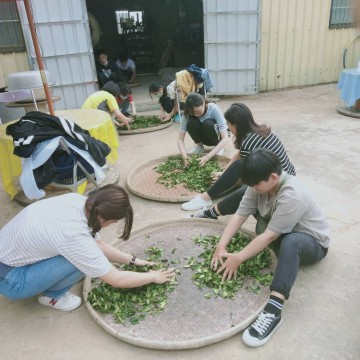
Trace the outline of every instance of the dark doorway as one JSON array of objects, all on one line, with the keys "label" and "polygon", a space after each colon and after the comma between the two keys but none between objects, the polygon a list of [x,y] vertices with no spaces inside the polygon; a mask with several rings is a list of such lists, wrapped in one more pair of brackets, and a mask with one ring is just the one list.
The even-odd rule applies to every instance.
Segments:
[{"label": "dark doorway", "polygon": [[134,60],[138,73],[156,73],[160,68],[169,67],[182,68],[194,63],[200,67],[204,66],[203,0],[139,0],[135,2],[131,0],[108,0],[104,1],[92,0],[86,0],[88,12],[91,13],[90,29],[92,30],[93,38],[94,54],[97,49],[102,48],[106,50],[111,60],[116,60],[120,53],[126,52],[130,58]]}]

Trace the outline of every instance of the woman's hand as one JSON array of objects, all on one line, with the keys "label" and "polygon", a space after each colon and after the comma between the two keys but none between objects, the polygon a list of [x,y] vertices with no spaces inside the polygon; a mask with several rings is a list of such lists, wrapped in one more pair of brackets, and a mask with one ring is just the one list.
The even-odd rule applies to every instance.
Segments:
[{"label": "woman's hand", "polygon": [[188,156],[183,156],[184,165],[187,166],[189,166],[189,161],[188,158],[189,160]]},{"label": "woman's hand", "polygon": [[223,272],[222,281],[227,280],[225,279],[230,280],[233,276],[235,280],[236,278],[236,274],[241,262],[239,259],[238,254],[233,254],[225,252],[226,253],[221,253],[220,256],[221,258],[225,257],[227,259],[217,271],[217,273],[219,273]]},{"label": "woman's hand", "polygon": [[222,266],[224,262],[220,254],[227,253],[226,248],[217,246],[213,255],[213,257],[211,261],[211,269],[216,270],[217,270],[219,264],[219,262]]},{"label": "woman's hand", "polygon": [[208,154],[206,155],[202,157],[201,157],[199,162],[201,166],[202,166],[211,159],[209,158]]},{"label": "woman's hand", "polygon": [[157,284],[162,284],[171,280],[175,275],[175,270],[174,268],[170,268],[168,269],[154,270],[150,270],[151,273],[154,273],[155,277],[153,282]]},{"label": "woman's hand", "polygon": [[215,172],[211,175],[212,179],[211,177],[211,182],[212,184],[219,180],[220,177],[222,176],[223,172]]},{"label": "woman's hand", "polygon": [[141,260],[143,259],[136,258],[134,264],[134,265],[139,266],[153,266],[157,263],[154,262],[152,262],[145,260]]}]

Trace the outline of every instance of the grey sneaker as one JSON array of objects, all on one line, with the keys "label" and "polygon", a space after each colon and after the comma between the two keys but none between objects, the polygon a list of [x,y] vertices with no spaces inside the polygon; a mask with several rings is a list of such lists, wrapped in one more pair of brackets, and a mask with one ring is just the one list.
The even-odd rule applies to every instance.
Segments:
[{"label": "grey sneaker", "polygon": [[39,304],[50,307],[57,310],[64,311],[70,311],[75,309],[79,307],[80,306],[82,301],[81,298],[69,292],[66,292],[63,296],[58,299],[52,298],[45,296],[38,296],[38,300]]},{"label": "grey sneaker", "polygon": [[242,339],[245,344],[251,347],[258,347],[267,343],[277,328],[282,322],[281,315],[277,316],[273,314],[263,311],[254,322],[251,326],[246,329],[243,334]]}]

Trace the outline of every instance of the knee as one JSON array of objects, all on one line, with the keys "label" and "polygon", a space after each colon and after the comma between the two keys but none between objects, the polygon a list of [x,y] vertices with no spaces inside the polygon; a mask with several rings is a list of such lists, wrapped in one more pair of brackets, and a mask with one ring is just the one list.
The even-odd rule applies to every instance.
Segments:
[{"label": "knee", "polygon": [[301,249],[300,244],[300,240],[298,236],[293,236],[296,234],[291,234],[287,235],[282,239],[280,247],[279,252],[284,252],[287,254],[300,252]]}]

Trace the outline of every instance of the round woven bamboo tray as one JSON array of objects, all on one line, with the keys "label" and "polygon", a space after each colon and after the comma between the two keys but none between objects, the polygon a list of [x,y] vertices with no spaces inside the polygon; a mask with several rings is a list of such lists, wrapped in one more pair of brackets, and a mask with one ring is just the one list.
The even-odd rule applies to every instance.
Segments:
[{"label": "round woven bamboo tray", "polygon": [[[162,184],[157,183],[157,179],[160,175],[153,168],[164,162],[170,157],[167,156],[152,160],[141,165],[131,171],[127,178],[127,188],[134,194],[141,197],[157,201],[179,203],[188,201],[198,194],[198,192],[187,189],[184,185],[180,184],[171,188],[167,188]],[[229,161],[228,157],[218,155],[212,158],[216,160],[223,169]]]},{"label": "round woven bamboo tray", "polygon": [[160,125],[137,129],[131,130],[122,130],[118,129],[117,131],[119,135],[131,135],[145,133],[152,132],[164,129],[169,127],[175,123],[171,121],[167,121],[167,122],[159,124]]},{"label": "round woven bamboo tray", "polygon": [[[86,277],[84,283],[83,294],[86,306],[91,316],[105,331],[119,339],[138,346],[155,349],[185,349],[196,348],[215,343],[228,338],[243,330],[252,323],[258,314],[266,304],[269,294],[268,287],[262,287],[258,293],[251,292],[241,288],[237,293],[234,299],[225,299],[220,297],[207,299],[203,296],[211,290],[205,289],[200,289],[191,281],[192,269],[182,267],[188,263],[184,258],[190,256],[197,257],[204,249],[193,242],[192,238],[198,235],[213,235],[222,233],[224,225],[213,220],[201,219],[194,220],[186,219],[176,219],[163,221],[151,224],[133,232],[130,239],[126,242],[119,242],[112,245],[125,252],[134,254],[141,258],[146,258],[144,250],[153,245],[164,250],[163,259],[181,261],[175,267],[182,272],[177,277],[178,284],[174,291],[169,294],[169,301],[163,312],[146,316],[144,320],[135,325],[126,325],[115,322],[113,316],[99,313],[93,309],[86,299],[93,286],[90,278]],[[272,252],[273,262],[271,268],[273,270],[277,261]]]}]

